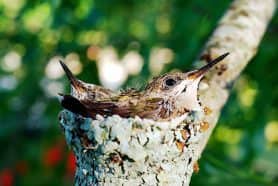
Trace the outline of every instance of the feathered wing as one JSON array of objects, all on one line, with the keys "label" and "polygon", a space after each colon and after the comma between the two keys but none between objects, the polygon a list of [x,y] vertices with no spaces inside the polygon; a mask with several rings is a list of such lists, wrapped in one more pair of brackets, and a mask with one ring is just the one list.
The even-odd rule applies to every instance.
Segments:
[{"label": "feathered wing", "polygon": [[62,95],[61,103],[62,107],[72,112],[80,115],[84,117],[89,117],[95,119],[95,118],[97,114],[104,115],[112,115],[111,112],[112,108],[116,106],[112,103],[106,102],[100,103],[96,101],[83,100],[79,100],[76,98],[70,95],[64,95],[60,94],[61,97]]},{"label": "feathered wing", "polygon": [[125,118],[138,116],[144,118],[154,119],[158,117],[160,112],[163,99],[159,98],[150,98],[138,101],[135,103],[133,103],[129,100],[122,101],[114,99],[113,101],[109,100],[99,101],[79,100],[70,95],[63,95],[63,100],[62,98],[61,104],[64,108],[69,110],[74,113],[79,114],[85,117],[89,117],[95,119],[97,114],[104,116],[118,115]]},{"label": "feathered wing", "polygon": [[150,119],[157,118],[161,109],[161,104],[162,106],[163,99],[159,98],[152,98],[137,100],[135,102],[134,98],[126,98],[130,100],[118,100],[123,98],[114,98],[114,100],[108,100],[89,102],[85,103],[86,105],[87,111],[92,115],[100,114],[105,116],[118,115],[125,118],[138,116],[142,118],[148,118]]},{"label": "feathered wing", "polygon": [[89,117],[89,113],[87,112],[87,108],[77,99],[74,97],[70,95],[67,95],[59,94],[60,98],[60,102],[62,107],[74,113],[81,115],[85,117]]}]

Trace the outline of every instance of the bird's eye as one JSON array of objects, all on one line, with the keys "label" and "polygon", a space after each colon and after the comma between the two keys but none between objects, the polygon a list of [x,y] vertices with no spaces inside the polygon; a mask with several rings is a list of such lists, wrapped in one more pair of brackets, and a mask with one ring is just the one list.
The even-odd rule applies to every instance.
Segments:
[{"label": "bird's eye", "polygon": [[171,78],[170,78],[166,80],[165,81],[166,86],[169,86],[170,87],[175,85],[176,84],[176,80],[175,80]]}]

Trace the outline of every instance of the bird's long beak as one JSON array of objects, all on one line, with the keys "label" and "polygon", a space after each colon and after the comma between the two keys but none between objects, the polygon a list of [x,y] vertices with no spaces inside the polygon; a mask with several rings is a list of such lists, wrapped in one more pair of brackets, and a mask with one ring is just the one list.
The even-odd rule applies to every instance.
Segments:
[{"label": "bird's long beak", "polygon": [[214,66],[221,61],[227,56],[230,54],[227,52],[213,60],[209,62],[208,63],[208,64],[204,66],[199,69],[194,71],[189,74],[188,73],[188,78],[193,79],[193,80],[197,79],[202,76]]},{"label": "bird's long beak", "polygon": [[64,71],[72,86],[77,90],[81,89],[82,88],[81,84],[69,69],[66,65],[67,64],[63,63],[60,59],[59,61]]}]

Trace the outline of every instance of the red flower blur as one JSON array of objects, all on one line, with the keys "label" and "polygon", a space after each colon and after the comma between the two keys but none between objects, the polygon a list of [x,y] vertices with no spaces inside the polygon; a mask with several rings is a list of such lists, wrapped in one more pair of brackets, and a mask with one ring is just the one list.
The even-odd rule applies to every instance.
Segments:
[{"label": "red flower blur", "polygon": [[57,165],[62,159],[63,149],[61,145],[56,145],[47,150],[43,156],[43,162],[45,166],[49,167],[53,167]]},{"label": "red flower blur", "polygon": [[26,161],[22,160],[18,162],[17,163],[15,167],[16,173],[18,173],[18,174],[23,176],[26,175],[26,174],[28,170],[28,165]]},{"label": "red flower blur", "polygon": [[73,152],[70,152],[67,159],[66,168],[67,175],[71,176],[69,177],[74,177],[75,172],[76,164],[75,156],[74,156]]},{"label": "red flower blur", "polygon": [[12,186],[14,181],[14,178],[11,170],[9,169],[5,169],[1,171],[0,174],[0,186]]}]

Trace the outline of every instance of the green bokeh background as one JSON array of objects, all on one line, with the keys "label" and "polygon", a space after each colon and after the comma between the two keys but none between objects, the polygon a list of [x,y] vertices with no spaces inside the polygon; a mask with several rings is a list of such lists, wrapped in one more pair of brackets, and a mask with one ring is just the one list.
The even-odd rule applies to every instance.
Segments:
[{"label": "green bokeh background", "polygon": [[[57,55],[65,56],[73,52],[79,55],[83,68],[78,77],[89,82],[99,84],[98,73],[98,68],[95,61],[87,57],[87,47],[94,46],[100,48],[113,45],[120,57],[124,55],[131,50],[138,52],[144,60],[144,65],[139,75],[129,77],[122,87],[134,87],[143,86],[152,75],[148,65],[151,52],[154,47],[168,48],[175,54],[172,62],[163,68],[163,72],[175,69],[190,69],[191,64],[199,53],[218,21],[229,5],[230,0],[175,0],[171,1],[161,0],[148,1],[122,0],[63,0],[31,0],[0,0],[0,143],[1,147],[0,160],[0,185],[67,185],[73,185],[73,180],[69,148],[65,144],[58,122],[57,116],[61,108],[56,98],[48,95],[44,88],[48,82],[62,83],[65,90],[69,90],[68,82],[64,76],[57,79],[49,79],[45,74],[46,65],[52,57]],[[247,67],[235,85],[230,98],[223,111],[219,122],[199,163],[200,169],[199,174],[194,174],[191,185],[278,185],[278,107],[278,89],[277,85],[278,63],[277,49],[278,37],[278,19],[276,15],[270,24],[256,56]],[[5,56],[11,51],[15,52],[21,56],[21,67],[13,71],[2,68]]]}]

